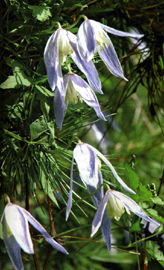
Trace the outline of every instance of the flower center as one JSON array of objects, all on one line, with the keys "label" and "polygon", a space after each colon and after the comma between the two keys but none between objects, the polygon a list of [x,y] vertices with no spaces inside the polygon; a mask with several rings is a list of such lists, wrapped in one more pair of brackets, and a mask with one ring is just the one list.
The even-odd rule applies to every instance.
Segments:
[{"label": "flower center", "polygon": [[58,40],[59,60],[60,63],[64,63],[66,61],[66,57],[74,52],[73,51],[73,50],[69,42],[68,38],[66,34],[66,30],[61,30],[62,32],[59,37]]},{"label": "flower center", "polygon": [[100,52],[103,48],[103,44],[105,44],[108,49],[110,43],[108,38],[105,36],[105,32],[101,29],[98,29],[97,32],[96,37],[96,41],[99,47]]},{"label": "flower center", "polygon": [[125,211],[125,209],[123,203],[119,200],[112,194],[110,192],[108,201],[107,206],[107,212],[110,218],[114,218],[113,217],[118,221],[122,215]]},{"label": "flower center", "polygon": [[75,89],[73,84],[71,80],[72,79],[69,79],[65,98],[65,103],[67,103],[67,101],[72,102],[70,103],[76,104],[80,99],[80,97]]}]

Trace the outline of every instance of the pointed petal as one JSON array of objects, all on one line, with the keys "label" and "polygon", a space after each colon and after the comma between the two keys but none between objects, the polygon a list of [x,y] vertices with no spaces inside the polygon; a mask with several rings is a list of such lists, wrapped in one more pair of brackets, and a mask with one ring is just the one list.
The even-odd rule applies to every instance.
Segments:
[{"label": "pointed petal", "polygon": [[[74,157],[76,161],[80,175],[82,181],[87,188],[88,192],[91,194],[97,190],[103,182],[102,180],[101,171],[99,170],[99,166],[98,162],[99,162],[95,154],[85,143],[80,143],[82,144],[77,145],[74,150]],[[97,192],[97,193],[92,196],[92,199],[95,206],[98,207],[99,204],[103,197],[103,187],[101,187]]]},{"label": "pointed petal", "polygon": [[73,178],[73,168],[74,158],[74,154],[73,156],[71,165],[70,180],[70,186],[69,195],[67,203],[66,214],[66,221],[68,220],[69,214],[71,210],[72,206],[72,190],[73,186],[72,182]]},{"label": "pointed petal", "polygon": [[51,237],[46,231],[43,227],[29,212],[24,209],[23,208],[23,212],[24,216],[32,226],[36,228],[44,237],[46,241],[56,249],[63,253],[68,254],[68,252],[59,244],[54,240]]},{"label": "pointed petal", "polygon": [[100,204],[95,215],[92,225],[92,228],[91,237],[97,232],[102,223],[104,214],[107,204],[107,203],[109,196],[109,192],[108,190],[105,194],[105,195]]},{"label": "pointed petal", "polygon": [[74,52],[70,55],[72,59],[80,70],[84,73],[86,77],[88,82],[92,89],[100,93],[100,94],[104,94],[103,93],[101,89],[101,83],[99,79],[97,70],[94,65],[92,61],[87,62],[84,58],[83,60],[79,54],[77,47],[77,40],[75,36],[72,36],[73,34],[69,32],[67,32],[69,40]]},{"label": "pointed petal", "polygon": [[[92,198],[94,204],[98,209],[98,206],[100,203],[103,197],[103,186],[101,186],[101,188],[96,192],[97,193],[93,195]],[[97,188],[99,188],[103,183],[101,172],[99,169],[98,174],[98,179],[99,179],[97,184]],[[96,190],[91,190],[88,188],[87,188],[90,194],[94,192]]]},{"label": "pointed petal", "polygon": [[61,88],[56,87],[54,95],[54,107],[56,122],[59,129],[60,131],[62,128],[62,126],[64,118],[65,113],[67,108],[67,104],[65,104],[65,92],[64,87],[62,84]]},{"label": "pointed petal", "polygon": [[127,80],[124,76],[122,68],[119,60],[116,53],[113,45],[109,37],[108,38],[110,41],[108,48],[107,47],[104,43],[103,45],[103,49],[101,50],[100,51],[98,44],[97,46],[97,50],[101,58],[109,70],[113,75],[121,78],[125,80]]},{"label": "pointed petal", "polygon": [[111,249],[111,245],[110,232],[110,219],[107,213],[106,208],[104,214],[102,221],[101,227],[102,233],[104,237],[105,241],[107,245],[108,250],[110,253]]},{"label": "pointed petal", "polygon": [[49,83],[52,90],[53,92],[58,83],[58,80],[60,80],[62,76],[61,67],[59,62],[58,41],[60,34],[60,30],[57,30],[51,35],[47,42],[44,52],[44,61],[46,66],[48,78]]},{"label": "pointed petal", "polygon": [[98,173],[98,160],[94,152],[89,148],[87,144],[83,143],[76,146],[73,152],[74,152],[74,157],[76,161],[80,175],[81,178],[85,186],[92,186],[94,189],[94,191],[97,190],[99,182]]},{"label": "pointed petal", "polygon": [[[82,78],[75,74],[71,74],[67,75],[70,76],[71,80],[75,90],[78,92],[79,96],[83,99],[86,104],[94,109],[98,117],[103,120],[106,121],[105,117],[104,116],[101,111],[100,106],[99,104],[96,96],[92,90],[89,86]],[[66,74],[65,76],[67,76]]]},{"label": "pointed petal", "polygon": [[133,194],[135,194],[135,192],[126,185],[123,181],[118,175],[111,163],[106,159],[104,155],[103,155],[95,148],[90,145],[87,146],[92,149],[104,162],[110,169],[112,172],[114,176],[117,180],[122,186],[124,189]]},{"label": "pointed petal", "polygon": [[32,239],[31,241],[31,236],[29,230],[29,228],[27,220],[24,216],[23,212],[23,208],[13,204],[8,204],[5,208],[5,218],[8,225],[17,242],[23,250],[27,253],[34,253]]},{"label": "pointed petal", "polygon": [[114,28],[104,25],[100,23],[99,23],[103,29],[109,33],[119,36],[124,37],[131,37],[138,38],[138,39],[143,37],[145,35],[141,34],[136,34],[128,32],[126,32],[114,29]]},{"label": "pointed petal", "polygon": [[151,219],[141,208],[137,203],[130,198],[124,194],[114,190],[110,190],[111,193],[118,199],[131,211],[140,217],[144,219],[149,222],[152,222],[158,225],[159,226],[161,225],[158,221]]},{"label": "pointed petal", "polygon": [[23,263],[22,265],[21,253],[20,246],[19,245],[12,234],[9,227],[6,222],[5,217],[2,222],[3,226],[3,235],[5,246],[7,250],[8,254],[13,265],[16,270],[24,270]]},{"label": "pointed petal", "polygon": [[78,46],[78,50],[82,58],[84,58],[88,63],[93,58],[95,50],[95,30],[92,26],[90,22],[90,20],[85,20],[80,26],[77,35]]}]

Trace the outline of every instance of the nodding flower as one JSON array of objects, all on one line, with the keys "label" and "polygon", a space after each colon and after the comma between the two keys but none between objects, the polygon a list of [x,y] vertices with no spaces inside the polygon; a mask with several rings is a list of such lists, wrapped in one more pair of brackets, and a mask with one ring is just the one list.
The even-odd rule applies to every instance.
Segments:
[{"label": "nodding flower", "polygon": [[51,237],[42,226],[29,212],[24,209],[23,208],[11,203],[10,203],[5,206],[5,208],[1,217],[0,223],[2,226],[2,233],[4,241],[8,254],[13,265],[16,270],[23,270],[24,268],[22,263],[21,254],[21,249],[23,249],[26,253],[33,254],[34,250],[29,229],[29,223],[34,227],[44,236],[45,240],[55,248],[61,252],[68,254],[68,253],[61,245],[51,238]]},{"label": "nodding flower", "polygon": [[[101,164],[99,158],[103,160],[105,164],[109,167],[117,181],[123,186],[123,188],[129,192],[134,194],[135,192],[128,187],[118,175],[111,163],[96,149],[90,145],[86,143],[79,143],[75,148],[73,152],[72,164],[71,168],[70,179],[70,185],[69,196],[67,204],[66,215],[66,219],[67,221],[72,205],[72,189],[73,171],[73,167],[74,159],[76,161],[80,176],[81,179],[90,194],[97,192],[93,195],[91,195],[92,200],[97,209],[104,197],[103,188],[103,182],[101,172]],[[102,218],[101,229],[109,251],[110,251],[111,247],[110,234],[110,217],[109,219],[106,209]],[[99,190],[96,192],[97,188]]]},{"label": "nodding flower", "polygon": [[117,30],[95,21],[87,19],[80,26],[77,34],[78,48],[81,57],[87,61],[91,61],[93,59],[95,52],[99,52],[98,53],[100,57],[107,67],[110,72],[114,75],[123,79],[127,80],[124,76],[122,68],[120,62],[118,58],[111,40],[107,34],[106,32],[119,36],[124,37],[142,38],[144,36],[143,35],[135,33],[130,33]]}]

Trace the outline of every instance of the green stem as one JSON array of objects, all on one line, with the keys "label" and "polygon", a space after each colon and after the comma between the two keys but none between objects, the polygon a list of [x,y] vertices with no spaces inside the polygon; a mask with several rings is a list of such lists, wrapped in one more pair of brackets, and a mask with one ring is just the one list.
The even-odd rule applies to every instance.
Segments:
[{"label": "green stem", "polygon": [[84,18],[84,20],[88,20],[88,18],[84,15],[80,15],[75,22],[76,23],[74,23],[68,27],[65,28],[65,30],[71,29],[72,28],[77,25],[77,23],[81,20],[79,19]]}]

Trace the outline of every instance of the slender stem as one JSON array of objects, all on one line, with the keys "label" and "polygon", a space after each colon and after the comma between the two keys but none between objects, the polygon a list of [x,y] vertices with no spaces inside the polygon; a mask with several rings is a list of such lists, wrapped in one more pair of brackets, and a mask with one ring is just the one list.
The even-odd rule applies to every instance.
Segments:
[{"label": "slender stem", "polygon": [[[140,265],[140,261],[138,251],[138,245],[136,245],[137,261],[138,266],[138,270],[141,270]],[[137,241],[137,235],[135,231],[135,241]]]},{"label": "slender stem", "polygon": [[[26,191],[25,206],[26,210],[29,211],[29,192],[28,179],[27,174],[26,172],[25,185]],[[40,269],[37,257],[35,252],[35,248],[33,244],[34,252],[33,256],[36,270],[40,270]]]},{"label": "slender stem", "polygon": [[[159,196],[162,186],[164,183],[164,169],[163,172],[161,179],[160,177],[160,184],[157,192],[157,196]],[[156,205],[155,203],[153,206],[153,209],[155,209]]]},{"label": "slender stem", "polygon": [[65,28],[65,30],[67,30],[73,28],[75,25],[76,27],[76,25],[82,17],[83,19],[84,17],[84,21],[85,20],[89,19],[84,15],[80,15],[75,22],[76,23],[74,23],[68,27]]},{"label": "slender stem", "polygon": [[[51,204],[51,200],[49,196],[47,194],[48,202],[49,215],[50,219],[51,232],[51,236],[55,236],[56,234],[56,232],[53,219]],[[52,246],[50,246],[48,252],[44,266],[43,270],[46,270],[48,263],[52,250]]]},{"label": "slender stem", "polygon": [[159,196],[162,186],[164,182],[164,172],[163,170],[163,174],[161,178],[160,179],[160,184],[157,194]]},{"label": "slender stem", "polygon": [[56,232],[54,224],[52,212],[51,205],[51,200],[49,196],[47,196],[48,198],[48,204],[49,214],[51,225],[51,236],[55,236],[56,234]]},{"label": "slender stem", "polygon": [[[147,270],[148,266],[148,263],[144,262],[146,261],[146,251],[147,250],[143,249],[143,270]],[[141,236],[142,239],[144,239],[143,234]],[[143,242],[145,245],[145,240]]]},{"label": "slender stem", "polygon": [[44,266],[43,270],[46,270],[48,263],[52,250],[52,246],[50,246],[48,252]]},{"label": "slender stem", "polygon": [[[40,270],[39,264],[38,261],[36,254],[37,253],[34,253],[33,256],[36,270]],[[34,251],[35,252],[35,248]]]}]

